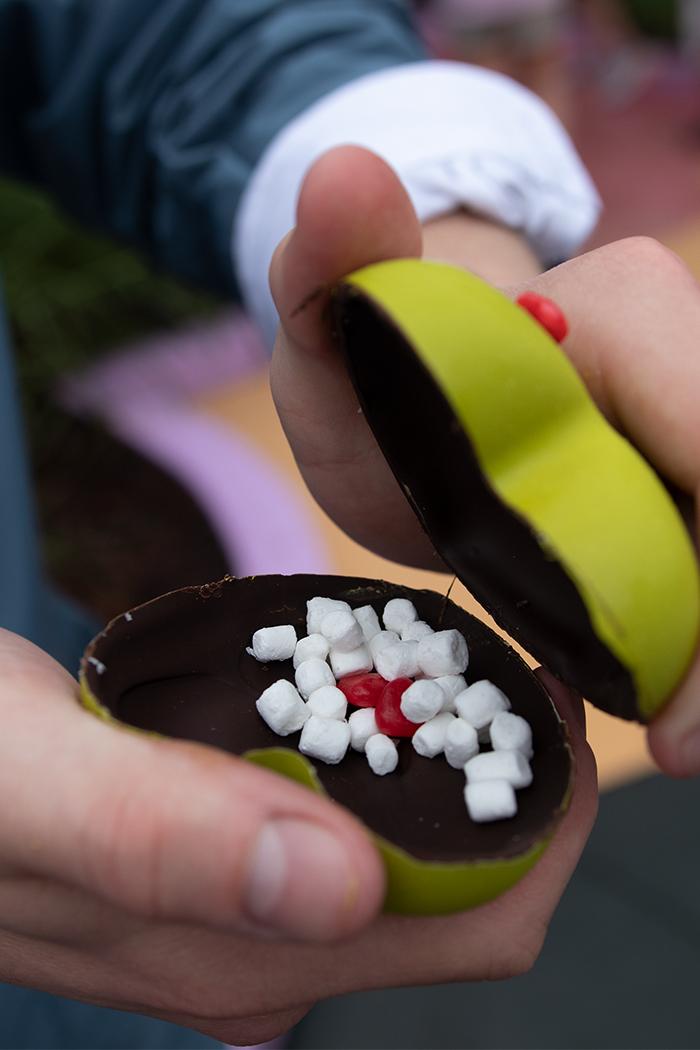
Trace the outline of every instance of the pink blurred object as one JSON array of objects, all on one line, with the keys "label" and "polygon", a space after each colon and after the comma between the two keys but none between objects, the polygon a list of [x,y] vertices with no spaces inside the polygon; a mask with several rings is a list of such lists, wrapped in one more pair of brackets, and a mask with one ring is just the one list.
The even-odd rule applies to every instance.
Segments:
[{"label": "pink blurred object", "polygon": [[64,378],[56,393],[61,404],[76,415],[97,417],[114,435],[177,479],[197,501],[219,541],[231,570],[240,575],[329,571],[329,560],[322,537],[288,480],[233,426],[224,426],[197,409],[193,399],[207,392],[250,376],[267,368],[267,353],[257,330],[242,314],[234,314],[215,323],[156,338],[141,345],[129,347],[83,373]]}]

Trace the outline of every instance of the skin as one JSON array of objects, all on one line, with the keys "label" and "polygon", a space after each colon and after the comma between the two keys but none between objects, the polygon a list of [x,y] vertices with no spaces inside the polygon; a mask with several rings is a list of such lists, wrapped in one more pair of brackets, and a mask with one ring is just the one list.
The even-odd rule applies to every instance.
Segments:
[{"label": "skin", "polygon": [[[551,679],[546,681],[571,729],[578,773],[573,803],[544,859],[508,894],[484,907],[454,917],[422,919],[377,915],[384,880],[373,844],[346,811],[302,788],[222,753],[196,745],[157,740],[104,725],[76,704],[77,683],[58,665],[30,643],[0,631],[0,719],[0,794],[13,805],[0,807],[0,979],[93,1003],[146,1014],[181,1023],[229,1043],[261,1042],[288,1029],[319,999],[360,989],[449,981],[505,978],[527,971],[538,955],[550,918],[579,858],[596,814],[595,764],[585,741],[582,704]],[[252,920],[246,892],[256,838],[272,821],[292,822],[301,847],[292,863],[287,888],[265,924]],[[305,829],[329,829],[346,857],[344,870],[319,871],[319,858]]]},{"label": "skin", "polygon": [[[362,415],[358,414],[355,394],[330,339],[325,321],[323,288],[359,266],[390,258],[423,254],[469,268],[514,297],[527,289],[556,300],[569,320],[570,332],[563,346],[604,414],[634,443],[661,475],[686,495],[689,508],[696,507],[700,484],[700,363],[696,334],[700,327],[700,292],[691,274],[674,254],[650,238],[633,238],[611,244],[538,275],[538,263],[517,236],[464,214],[445,217],[422,231],[408,198],[391,170],[377,157],[355,147],[343,147],[322,157],[309,174],[300,195],[297,226],[278,250],[271,267],[271,284],[282,323],[272,367],[272,387],[280,417],[309,489],[332,518],[357,541],[387,558],[425,568],[440,568],[439,558],[417,522],[387,466]],[[648,745],[661,770],[676,777],[700,774],[700,652],[673,698],[648,729]],[[697,536],[697,510],[690,509],[690,525]]]},{"label": "skin", "polygon": [[[526,971],[536,959],[553,912],[581,854],[595,816],[597,800],[594,760],[586,744],[581,701],[550,679],[548,685],[571,729],[578,773],[572,805],[544,859],[518,886],[495,902],[459,916],[424,919],[380,915],[384,873],[371,841],[350,814],[319,796],[232,757],[196,745],[152,739],[104,725],[76,704],[77,683],[47,655],[15,635],[0,631],[0,794],[13,805],[0,807],[0,980],[178,1022],[230,1043],[260,1042],[290,1028],[316,1000],[355,990],[446,981],[506,978]],[[384,199],[390,208],[375,227],[376,243],[347,244],[348,229],[340,224],[336,238],[321,237],[314,215],[329,216],[328,181],[303,197],[311,223],[293,249],[308,253],[338,250],[330,269],[320,256],[317,266],[276,278],[276,289],[291,309],[319,285],[383,253],[396,254],[396,225],[411,234],[410,250],[420,251],[420,230],[402,194],[370,157],[369,184],[352,188],[371,219]],[[285,358],[308,373],[307,395],[317,380],[347,416],[354,410],[323,333],[317,306],[294,321],[276,356],[277,395]],[[518,237],[484,223],[470,224],[493,279],[515,280],[534,270],[535,262]],[[290,850],[286,881],[275,889],[251,868],[261,839],[269,844],[269,827]],[[462,262],[462,216],[427,230],[437,252]],[[405,540],[405,556],[423,539],[415,530]],[[311,352],[294,340],[301,327],[311,338]],[[335,445],[324,469],[334,471],[341,451]],[[317,423],[321,435],[331,429],[332,413]],[[303,399],[305,393],[291,382],[289,396]],[[344,518],[341,494],[334,492],[339,517]],[[349,458],[348,471],[366,472]],[[357,518],[355,529],[371,527]],[[307,427],[306,448],[314,446]],[[423,543],[423,558],[434,557]]]},{"label": "skin", "polygon": [[[285,1030],[317,999],[361,989],[514,976],[527,970],[538,956],[549,921],[584,847],[596,813],[595,763],[586,744],[582,702],[541,671],[570,729],[578,768],[571,808],[543,859],[519,885],[498,900],[463,915],[428,919],[378,916],[383,888],[382,870],[369,838],[347,812],[287,781],[206,748],[114,731],[76,705],[77,683],[47,656],[16,636],[0,632],[0,791],[13,805],[0,807],[0,978],[101,1004],[172,1019],[230,1043],[258,1042]],[[696,494],[699,480],[697,402],[700,365],[691,334],[700,322],[700,296],[680,262],[652,242],[640,240],[609,246],[539,277],[537,261],[518,236],[467,215],[447,216],[422,231],[399,183],[383,162],[361,150],[345,148],[325,156],[309,174],[301,194],[297,227],[274,257],[271,279],[282,321],[271,376],[278,408],[309,488],[341,526],[367,546],[405,562],[433,567],[440,564],[393,481],[361,416],[324,324],[324,288],[348,271],[383,258],[426,253],[474,269],[511,292],[526,287],[555,297],[570,318],[572,333],[565,346],[605,413],[629,434],[655,465],[687,492]],[[650,742],[662,767],[673,773],[697,773],[681,745],[689,727],[697,724],[696,665],[668,710],[650,729]],[[250,870],[260,836],[271,824],[293,853],[278,897]]]}]

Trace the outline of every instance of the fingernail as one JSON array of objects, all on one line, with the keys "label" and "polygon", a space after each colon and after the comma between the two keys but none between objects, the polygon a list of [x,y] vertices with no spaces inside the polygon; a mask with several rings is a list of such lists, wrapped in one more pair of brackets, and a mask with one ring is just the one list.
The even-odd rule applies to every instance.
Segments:
[{"label": "fingernail", "polygon": [[359,889],[356,871],[344,843],[328,830],[318,825],[295,819],[281,819],[263,826],[252,852],[248,878],[244,893],[244,906],[250,919],[279,934],[314,941],[326,940],[338,935],[347,924],[348,913],[353,912]]},{"label": "fingernail", "polygon": [[681,751],[683,758],[683,764],[686,775],[691,776],[700,775],[700,730],[697,729],[688,734],[683,742]]}]

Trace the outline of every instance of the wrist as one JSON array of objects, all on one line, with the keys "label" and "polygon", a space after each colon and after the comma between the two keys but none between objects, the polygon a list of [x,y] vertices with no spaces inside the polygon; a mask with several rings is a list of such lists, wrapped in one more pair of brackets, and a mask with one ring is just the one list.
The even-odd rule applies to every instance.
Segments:
[{"label": "wrist", "polygon": [[460,210],[427,222],[423,227],[423,253],[425,258],[444,262],[464,268],[496,286],[504,287],[517,284],[538,275],[543,269],[542,263],[521,233],[488,219]]}]

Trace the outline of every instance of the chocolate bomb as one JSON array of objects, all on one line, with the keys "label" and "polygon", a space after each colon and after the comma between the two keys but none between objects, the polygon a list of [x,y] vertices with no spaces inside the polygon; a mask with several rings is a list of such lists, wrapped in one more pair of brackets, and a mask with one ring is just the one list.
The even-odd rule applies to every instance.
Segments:
[{"label": "chocolate bomb", "polygon": [[[443,559],[503,629],[554,673],[608,713],[627,720],[639,719],[635,687],[629,672],[599,638],[576,584],[562,563],[545,550],[530,524],[502,502],[482,471],[470,441],[445,396],[403,334],[379,306],[350,286],[341,285],[334,293],[333,305],[337,338],[367,420],[408,501]],[[420,405],[420,425],[407,426],[406,407]]]},{"label": "chocolate bomb", "polygon": [[299,733],[281,739],[260,718],[254,703],[264,689],[281,677],[294,681],[292,660],[262,665],[245,652],[255,629],[291,622],[300,638],[306,634],[306,601],[318,595],[344,600],[354,608],[370,603],[380,617],[386,601],[394,597],[409,598],[417,608],[419,616],[436,629],[456,628],[466,636],[470,651],[468,682],[489,678],[509,696],[514,712],[526,717],[532,728],[535,748],[532,786],[518,792],[518,814],[510,820],[478,825],[469,820],[463,797],[464,773],[451,768],[441,756],[429,760],[416,754],[409,740],[399,741],[399,769],[384,778],[373,774],[364,755],[351,750],[337,767],[310,760],[326,793],[359,817],[371,831],[421,861],[464,862],[518,858],[551,835],[568,801],[572,778],[572,758],[565,729],[545,688],[513,649],[481,622],[438,593],[415,590],[379,581],[331,576],[299,575],[226,579],[210,585],[183,589],[163,596],[115,619],[92,643],[83,662],[83,679],[93,697],[113,718],[140,729],[216,747],[237,755],[260,749],[297,748]]}]

